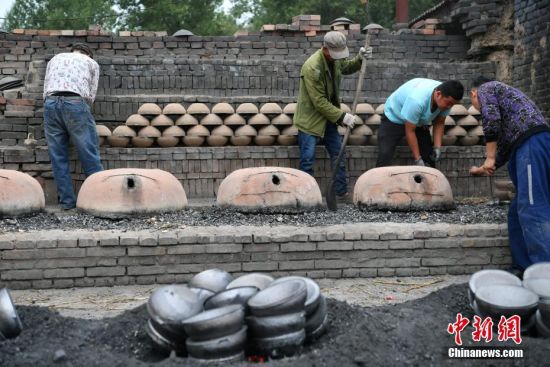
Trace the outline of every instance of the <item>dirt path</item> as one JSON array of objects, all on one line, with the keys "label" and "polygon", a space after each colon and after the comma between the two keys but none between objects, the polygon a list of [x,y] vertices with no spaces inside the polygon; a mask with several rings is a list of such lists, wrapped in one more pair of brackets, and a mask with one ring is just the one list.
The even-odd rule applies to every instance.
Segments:
[{"label": "dirt path", "polygon": [[[159,286],[153,285],[135,285],[129,286],[35,290],[9,290],[16,305],[30,305],[43,306],[58,311],[61,315],[86,319],[98,319],[116,316],[127,310],[132,309],[146,303],[152,291]],[[328,297],[363,307],[400,303],[410,300],[420,298],[434,291],[452,284],[468,282],[469,276],[464,275],[458,276],[445,275],[434,277],[370,278],[366,279],[323,279],[318,281],[324,294]]]}]

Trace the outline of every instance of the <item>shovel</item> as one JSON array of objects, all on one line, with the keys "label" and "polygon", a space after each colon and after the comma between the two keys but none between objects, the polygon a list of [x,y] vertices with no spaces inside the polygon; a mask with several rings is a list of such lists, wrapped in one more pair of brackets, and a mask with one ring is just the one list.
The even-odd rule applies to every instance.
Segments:
[{"label": "shovel", "polygon": [[[341,147],[338,155],[333,167],[332,177],[326,190],[326,198],[327,206],[330,211],[337,211],[337,204],[335,188],[335,181],[339,166],[344,154],[345,149],[349,136],[350,132],[350,128],[346,125],[346,131],[342,141]],[[358,76],[356,91],[351,111],[352,114],[355,115],[359,97],[362,88],[364,76],[366,71],[366,61],[364,58],[362,61],[359,77]],[[369,47],[370,40],[370,36],[367,31],[365,42],[365,48]]]}]

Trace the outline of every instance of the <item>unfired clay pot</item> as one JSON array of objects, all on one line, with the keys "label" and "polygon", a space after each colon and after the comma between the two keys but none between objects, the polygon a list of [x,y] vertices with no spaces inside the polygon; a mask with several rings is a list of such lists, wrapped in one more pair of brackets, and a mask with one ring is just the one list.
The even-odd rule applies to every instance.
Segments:
[{"label": "unfired clay pot", "polygon": [[441,172],[434,168],[415,166],[391,166],[371,169],[360,176],[355,184],[353,201],[355,205],[372,208],[398,210],[443,210],[454,207],[452,191],[449,182]]},{"label": "unfired clay pot", "polygon": [[217,194],[217,205],[224,207],[230,207],[249,212],[266,211],[301,211],[322,205],[322,198],[320,190],[314,178],[304,172],[292,168],[272,167],[243,168],[233,172],[222,181]]},{"label": "unfired clay pot", "polygon": [[183,209],[187,206],[187,198],[181,183],[171,173],[157,169],[122,168],[102,171],[89,176],[84,182],[79,192],[77,202],[77,208],[89,214],[102,217],[117,218],[163,212],[171,212]]}]

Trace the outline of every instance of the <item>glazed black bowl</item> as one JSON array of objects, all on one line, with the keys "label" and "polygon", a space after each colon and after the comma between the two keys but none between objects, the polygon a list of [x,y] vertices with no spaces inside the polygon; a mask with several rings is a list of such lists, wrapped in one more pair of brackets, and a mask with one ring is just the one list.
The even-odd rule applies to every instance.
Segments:
[{"label": "glazed black bowl", "polygon": [[506,285],[506,284],[513,285],[521,286],[521,280],[516,276],[508,272],[503,270],[493,269],[487,269],[478,271],[471,276],[469,282],[469,296],[470,304],[472,305],[475,298],[476,289],[486,286],[501,284]]},{"label": "glazed black bowl", "polygon": [[203,288],[211,291],[215,293],[222,291],[234,278],[227,272],[223,270],[214,268],[203,271],[195,275],[189,282],[189,287]]},{"label": "glazed black bowl", "polygon": [[224,306],[232,304],[237,304],[242,305],[245,309],[246,313],[248,308],[247,303],[248,299],[254,295],[259,292],[258,288],[251,286],[246,286],[244,287],[239,287],[235,288],[227,289],[216,294],[210,297],[205,301],[204,306],[206,310],[210,309]]},{"label": "glazed black bowl", "polygon": [[243,351],[246,343],[247,327],[245,325],[235,333],[218,338],[204,341],[196,341],[189,338],[186,342],[188,352],[190,356],[198,359],[213,360],[217,360],[227,358],[232,358],[237,355],[240,355]]},{"label": "glazed black bowl", "polygon": [[2,288],[0,291],[0,338],[14,338],[18,336],[21,332],[23,328],[22,324],[15,307],[10,294],[7,288]]},{"label": "glazed black bowl", "polygon": [[299,331],[300,330],[304,329],[306,320],[304,312],[271,316],[249,316],[246,320],[249,330],[249,334],[254,337],[261,338],[278,336]]},{"label": "glazed black bowl", "polygon": [[156,329],[164,335],[185,336],[185,332],[182,325],[183,321],[203,311],[203,307],[202,302],[197,295],[185,285],[168,285],[157,289],[152,293],[147,303],[147,310],[150,317],[153,321]]},{"label": "glazed black bowl", "polygon": [[293,280],[284,281],[269,287],[259,292],[248,300],[248,305],[253,316],[271,316],[292,313],[296,313],[304,310],[305,301],[307,296],[307,290],[306,283],[300,279],[291,279]]},{"label": "glazed black bowl", "polygon": [[539,298],[534,292],[520,286],[510,285],[492,285],[482,287],[476,290],[475,299],[477,306],[482,314],[497,319],[501,316],[509,317],[515,315],[519,315],[524,322],[529,319],[536,311]]},{"label": "glazed black bowl", "polygon": [[305,311],[308,316],[313,313],[316,309],[320,301],[321,297],[321,293],[319,285],[313,280],[307,277],[295,276],[288,276],[275,279],[270,285],[274,285],[287,280],[300,279],[306,282],[307,290],[307,297],[305,303]]},{"label": "glazed black bowl", "polygon": [[273,277],[267,274],[261,273],[250,273],[241,276],[237,278],[228,284],[226,288],[229,289],[240,287],[251,286],[258,288],[260,291],[264,289],[269,286],[274,279]]},{"label": "glazed black bowl", "polygon": [[240,305],[228,305],[218,308],[212,309],[202,312],[183,321],[183,326],[186,333],[193,341],[201,341],[215,339],[227,335],[232,334],[240,330],[244,323],[244,308]]}]

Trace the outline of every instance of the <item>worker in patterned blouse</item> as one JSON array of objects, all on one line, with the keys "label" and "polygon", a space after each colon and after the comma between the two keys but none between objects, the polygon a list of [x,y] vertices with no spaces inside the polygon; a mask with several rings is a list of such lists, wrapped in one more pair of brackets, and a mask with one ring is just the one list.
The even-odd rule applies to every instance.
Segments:
[{"label": "worker in patterned blouse", "polygon": [[516,195],[510,205],[508,219],[509,240],[513,263],[519,270],[523,270],[533,263],[550,261],[550,126],[536,105],[522,91],[497,81],[492,81],[484,77],[479,77],[473,82],[470,92],[472,103],[481,113],[483,130],[486,143],[486,161],[479,167],[472,167],[469,172],[473,175],[493,175],[496,169],[508,162],[509,175],[516,189]]},{"label": "worker in patterned blouse", "polygon": [[44,129],[54,177],[57,188],[59,204],[64,209],[71,209],[76,207],[76,199],[69,168],[69,140],[74,143],[83,169],[86,176],[102,170],[95,121],[91,112],[91,108],[97,92],[99,76],[99,64],[92,59],[92,50],[85,44],[78,43],[73,45],[70,52],[61,53],[55,56],[48,62],[44,84]]},{"label": "worker in patterned blouse", "polygon": [[[464,88],[460,82],[454,80],[442,82],[436,80],[421,78],[416,78],[406,82],[389,96],[384,106],[384,114],[377,134],[378,140],[378,155],[376,167],[391,166],[396,146],[402,138],[406,137],[407,143],[411,151],[415,165],[434,167],[436,162],[440,159],[445,117],[449,114],[451,107],[463,98]],[[433,148],[430,129],[433,120]]]}]

